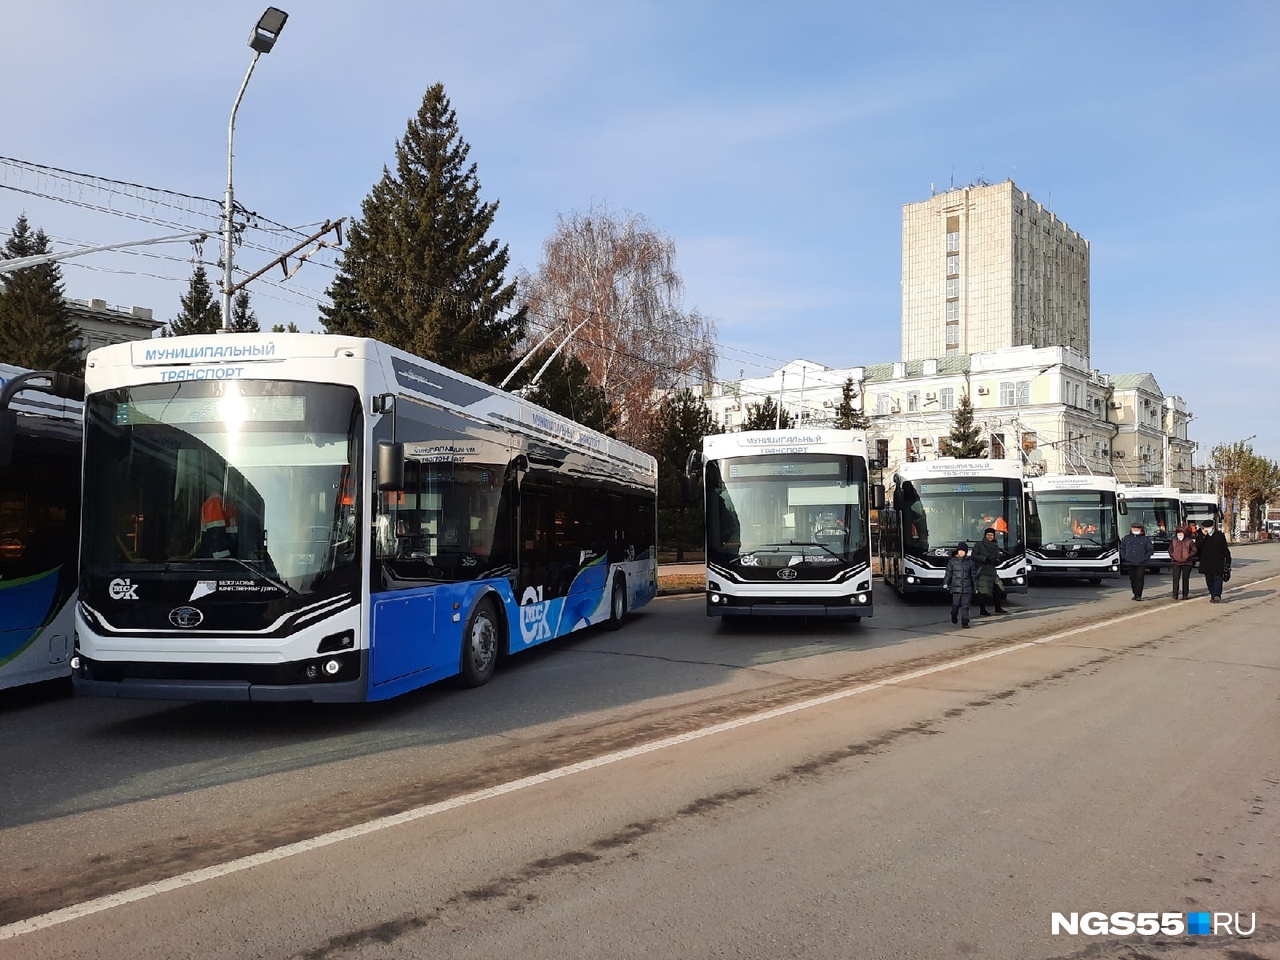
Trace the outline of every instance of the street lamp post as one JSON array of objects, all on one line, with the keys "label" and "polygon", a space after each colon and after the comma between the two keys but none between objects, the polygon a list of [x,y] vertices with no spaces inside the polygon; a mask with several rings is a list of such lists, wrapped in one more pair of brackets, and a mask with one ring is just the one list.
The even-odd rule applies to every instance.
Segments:
[{"label": "street lamp post", "polygon": [[233,176],[233,141],[236,114],[259,56],[271,51],[289,15],[276,7],[268,7],[257,23],[247,43],[254,51],[254,55],[236,98],[231,112],[228,129],[227,176],[223,223],[223,272],[221,320],[223,333],[230,331],[232,288],[232,240],[234,199]]}]

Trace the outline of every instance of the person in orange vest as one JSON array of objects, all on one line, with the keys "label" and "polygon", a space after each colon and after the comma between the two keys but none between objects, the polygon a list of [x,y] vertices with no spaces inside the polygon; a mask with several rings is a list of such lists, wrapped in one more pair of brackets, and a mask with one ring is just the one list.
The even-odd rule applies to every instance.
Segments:
[{"label": "person in orange vest", "polygon": [[237,510],[231,501],[223,497],[220,488],[214,486],[201,507],[200,528],[200,551],[202,555],[218,558],[225,558],[231,556],[238,530],[239,519]]}]

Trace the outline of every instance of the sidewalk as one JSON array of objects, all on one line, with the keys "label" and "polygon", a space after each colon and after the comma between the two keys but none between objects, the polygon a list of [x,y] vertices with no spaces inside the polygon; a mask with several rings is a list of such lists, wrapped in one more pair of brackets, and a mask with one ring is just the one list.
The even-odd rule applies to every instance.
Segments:
[{"label": "sidewalk", "polygon": [[705,565],[699,561],[694,563],[664,563],[658,565],[658,595],[665,595],[691,593],[701,593],[705,591]]}]

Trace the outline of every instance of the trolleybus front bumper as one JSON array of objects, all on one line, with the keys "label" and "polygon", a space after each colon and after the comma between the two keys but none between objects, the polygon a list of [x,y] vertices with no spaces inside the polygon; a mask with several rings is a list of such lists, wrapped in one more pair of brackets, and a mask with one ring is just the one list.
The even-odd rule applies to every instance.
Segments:
[{"label": "trolleybus front bumper", "polygon": [[[364,652],[349,652],[316,659],[319,676],[333,676],[328,680],[308,680],[306,671],[309,664],[287,664],[271,668],[232,664],[159,664],[143,662],[94,661],[79,652],[72,659],[72,679],[76,695],[127,699],[202,701],[263,702],[309,701],[314,702],[342,702],[367,700],[366,660]],[[327,661],[337,662],[338,668],[331,673],[324,668]],[[301,675],[298,682],[289,682],[295,672]]]}]

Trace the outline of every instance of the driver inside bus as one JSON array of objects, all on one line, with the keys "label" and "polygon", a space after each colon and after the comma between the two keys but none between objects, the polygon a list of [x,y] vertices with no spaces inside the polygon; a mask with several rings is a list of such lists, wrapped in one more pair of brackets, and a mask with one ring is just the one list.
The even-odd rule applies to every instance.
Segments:
[{"label": "driver inside bus", "polygon": [[210,477],[207,484],[208,495],[201,507],[200,520],[200,534],[198,552],[202,557],[226,558],[231,556],[238,533],[239,517],[238,510],[229,498],[223,497],[221,485],[217,478]]}]

